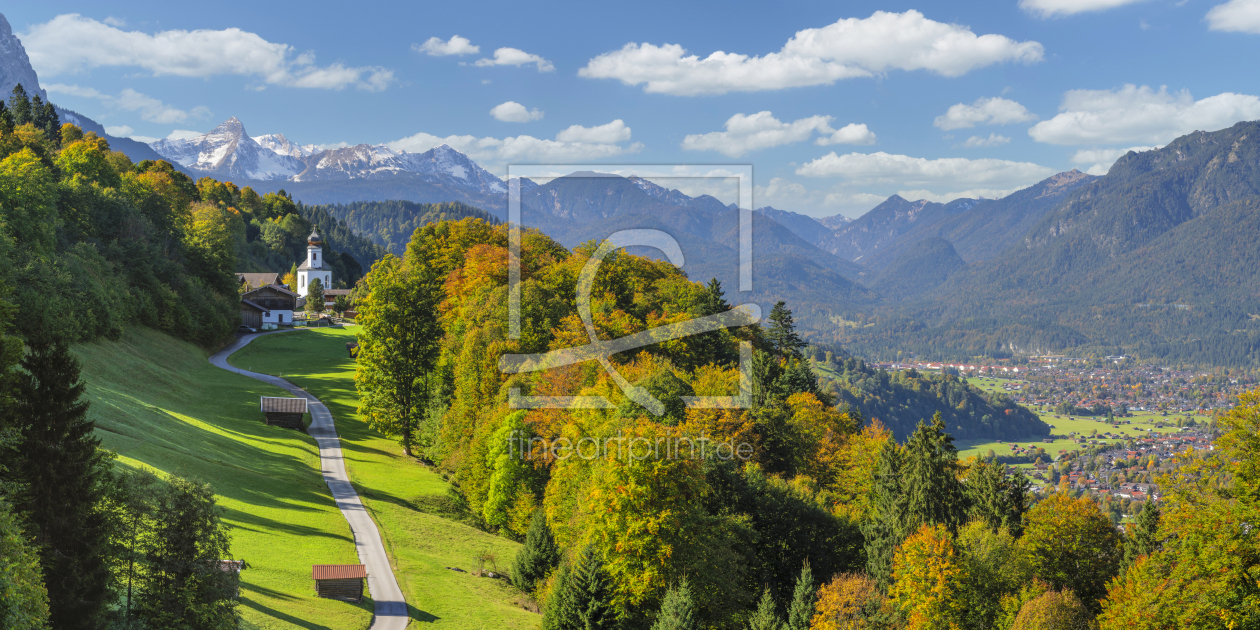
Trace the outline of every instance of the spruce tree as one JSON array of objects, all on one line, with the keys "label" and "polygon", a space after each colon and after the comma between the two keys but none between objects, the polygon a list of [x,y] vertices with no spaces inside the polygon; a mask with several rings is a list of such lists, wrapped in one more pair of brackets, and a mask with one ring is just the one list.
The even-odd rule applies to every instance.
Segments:
[{"label": "spruce tree", "polygon": [[693,594],[688,581],[684,578],[677,587],[669,590],[663,600],[652,630],[700,630],[699,617]]},{"label": "spruce tree", "polygon": [[703,315],[709,315],[727,311],[731,308],[729,304],[724,297],[724,291],[720,282],[716,278],[712,278],[706,287],[703,306]]},{"label": "spruce tree", "polygon": [[962,483],[957,476],[959,469],[952,436],[945,432],[945,426],[938,411],[930,425],[920,422],[917,428],[905,445],[906,454],[903,485],[906,501],[906,518],[902,530],[908,534],[923,525],[943,524],[953,533],[966,520],[967,508],[967,497]]},{"label": "spruce tree", "polygon": [[779,618],[770,588],[766,587],[760,600],[756,611],[749,620],[748,630],[783,630],[783,624]]},{"label": "spruce tree", "polygon": [[12,113],[1,99],[0,102],[0,134],[5,134],[12,133],[15,125]]},{"label": "spruce tree", "polygon": [[887,589],[891,583],[893,553],[905,536],[904,522],[906,508],[901,486],[901,477],[903,466],[901,449],[890,437],[880,452],[870,492],[870,513],[861,525],[867,559],[867,572],[881,589]]},{"label": "spruce tree", "polygon": [[19,126],[31,122],[33,118],[33,114],[30,100],[25,90],[21,84],[17,84],[13,89],[9,101],[9,109],[12,115],[14,125]]},{"label": "spruce tree", "polygon": [[808,563],[806,561],[796,583],[792,601],[788,609],[787,620],[783,630],[808,630],[810,621],[814,615],[817,591],[817,586],[812,577],[812,572]]},{"label": "spruce tree", "polygon": [[548,611],[550,619],[545,627],[549,630],[605,630],[618,628],[617,614],[613,607],[611,585],[598,552],[588,546],[580,553],[573,566],[558,581],[553,601],[550,605],[555,607],[554,611]]},{"label": "spruce tree", "polygon": [[965,491],[969,502],[970,518],[983,520],[994,533],[1003,528],[1013,535],[1018,537],[1022,530],[1022,517],[1027,508],[1027,495],[1029,484],[1026,476],[1018,469],[1008,480],[1004,473],[1004,465],[993,462],[979,462],[969,471]]},{"label": "spruce tree", "polygon": [[107,517],[99,508],[104,493],[108,467],[98,438],[93,435],[94,423],[85,416],[89,405],[81,400],[84,390],[79,364],[64,342],[33,341],[22,361],[16,384],[14,417],[22,433],[22,444],[11,468],[23,485],[15,500],[15,508],[27,518],[29,532],[40,551],[40,561],[48,592],[52,625],[59,629],[96,628],[110,600],[111,575],[106,561],[110,534]]},{"label": "spruce tree", "polygon": [[778,301],[773,308],[768,318],[770,324],[764,335],[766,340],[779,355],[790,358],[803,358],[802,349],[807,345],[795,330],[795,326],[791,310],[787,308],[785,301]]},{"label": "spruce tree", "polygon": [[536,509],[533,515],[530,527],[527,533],[525,543],[514,559],[513,582],[517,587],[526,592],[532,592],[540,580],[544,579],[548,573],[558,565],[560,560],[560,553],[546,519],[545,512],[541,509]]},{"label": "spruce tree", "polygon": [[1162,543],[1158,535],[1158,529],[1161,518],[1160,508],[1152,501],[1147,501],[1137,516],[1133,531],[1125,538],[1124,553],[1121,568],[1121,574],[1135,561],[1141,556],[1150,554],[1159,549]]},{"label": "spruce tree", "polygon": [[43,113],[42,117],[43,123],[42,128],[46,137],[56,145],[60,145],[61,139],[61,125],[59,117],[52,102],[48,102],[43,105]]}]

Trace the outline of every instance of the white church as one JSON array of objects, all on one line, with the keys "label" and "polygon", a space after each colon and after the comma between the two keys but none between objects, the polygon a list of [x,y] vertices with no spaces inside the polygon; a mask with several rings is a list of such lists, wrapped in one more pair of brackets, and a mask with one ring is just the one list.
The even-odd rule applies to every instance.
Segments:
[{"label": "white church", "polygon": [[325,263],[322,238],[314,229],[308,238],[307,255],[297,271],[297,294],[281,283],[279,273],[237,273],[238,279],[256,287],[241,294],[241,308],[242,324],[255,328],[263,328],[267,325],[292,325],[295,311],[301,310],[300,304],[309,292],[310,284],[318,278],[324,287],[326,306],[335,296],[349,294],[348,290],[332,290],[332,268]]},{"label": "white church", "polygon": [[306,296],[311,282],[316,279],[320,279],[323,289],[327,290],[332,289],[332,271],[331,267],[326,266],[323,257],[323,243],[319,234],[314,229],[308,238],[307,257],[297,271],[298,292],[299,296]]}]

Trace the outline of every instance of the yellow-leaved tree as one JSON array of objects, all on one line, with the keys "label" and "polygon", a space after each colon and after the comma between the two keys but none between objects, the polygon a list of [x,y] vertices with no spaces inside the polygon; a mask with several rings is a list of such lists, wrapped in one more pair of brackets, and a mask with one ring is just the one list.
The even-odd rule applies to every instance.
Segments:
[{"label": "yellow-leaved tree", "polygon": [[909,537],[894,551],[893,568],[893,584],[889,590],[889,596],[893,606],[901,612],[909,630],[925,630],[957,627],[956,621],[963,612],[957,598],[962,582],[962,568],[950,533],[943,524],[923,526]]}]

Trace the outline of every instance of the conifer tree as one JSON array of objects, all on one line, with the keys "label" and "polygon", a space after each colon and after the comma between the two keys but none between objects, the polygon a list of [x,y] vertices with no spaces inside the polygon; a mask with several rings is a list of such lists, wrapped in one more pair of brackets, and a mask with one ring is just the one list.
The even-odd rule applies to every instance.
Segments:
[{"label": "conifer tree", "polygon": [[661,607],[651,630],[700,630],[699,617],[693,594],[688,581],[684,578],[678,586],[669,590],[663,599]]},{"label": "conifer tree", "polygon": [[540,508],[534,512],[524,545],[518,553],[514,561],[513,582],[517,587],[526,592],[531,592],[546,575],[558,565],[560,560],[560,552],[547,522],[545,512]]},{"label": "conifer tree", "polygon": [[61,125],[59,117],[53,104],[49,102],[43,105],[42,124],[41,128],[44,132],[46,137],[56,145],[60,145],[61,141]]},{"label": "conifer tree", "polygon": [[574,565],[562,575],[556,586],[556,592],[550,605],[555,607],[554,611],[549,611],[547,630],[606,630],[618,628],[617,614],[613,607],[611,585],[600,556],[593,548],[588,546],[582,550]]},{"label": "conifer tree", "polygon": [[1161,541],[1158,535],[1158,531],[1161,515],[1159,507],[1152,501],[1147,501],[1137,516],[1134,529],[1125,539],[1123,556],[1120,573],[1123,574],[1128,567],[1141,556],[1150,554],[1158,550],[1161,546]]},{"label": "conifer tree", "polygon": [[812,577],[812,572],[808,563],[806,561],[796,583],[792,601],[787,612],[787,619],[783,630],[808,630],[810,621],[814,615],[818,588]]},{"label": "conifer tree", "polygon": [[79,364],[64,342],[32,341],[26,356],[21,361],[22,372],[17,376],[14,416],[23,435],[19,451],[11,468],[23,485],[16,498],[16,509],[27,517],[29,532],[38,548],[49,599],[53,628],[97,628],[108,603],[111,578],[106,558],[110,534],[107,518],[98,507],[104,494],[107,462],[94,435],[94,423],[85,416],[89,405],[81,400],[84,390]]},{"label": "conifer tree", "polygon": [[970,507],[970,517],[985,522],[989,529],[995,532],[1004,528],[1014,536],[1018,536],[1022,530],[1022,517],[1027,508],[1027,494],[1029,482],[1022,472],[1018,471],[1009,479],[1005,477],[1003,465],[990,462],[979,462],[969,471],[965,488]]},{"label": "conifer tree", "polygon": [[802,349],[807,345],[795,330],[795,326],[791,310],[787,308],[785,301],[778,301],[773,308],[768,318],[770,324],[764,335],[766,340],[779,355],[789,358],[803,358]]},{"label": "conifer tree", "polygon": [[731,308],[729,304],[724,297],[724,291],[720,282],[716,278],[712,278],[709,282],[706,287],[704,306],[704,314],[709,315],[727,311]]},{"label": "conifer tree", "polygon": [[903,532],[915,531],[922,525],[943,524],[953,533],[966,520],[967,508],[967,499],[965,490],[957,475],[959,471],[957,455],[952,436],[945,432],[945,426],[938,411],[934,416],[931,425],[920,422],[917,428],[905,445],[906,453],[903,486],[906,503],[906,519],[903,525]]},{"label": "conifer tree", "polygon": [[760,600],[756,611],[749,621],[748,630],[783,630],[783,624],[778,616],[770,587],[766,587]]},{"label": "conifer tree", "polygon": [[0,100],[0,134],[5,134],[12,133],[15,125],[12,113],[2,100]]},{"label": "conifer tree", "polygon": [[887,589],[891,582],[893,554],[906,535],[904,524],[906,507],[901,487],[901,477],[903,466],[901,449],[890,437],[880,452],[870,492],[870,517],[862,523],[861,529],[864,537],[867,560],[867,572],[881,589]]},{"label": "conifer tree", "polygon": [[17,84],[13,89],[9,101],[9,109],[12,115],[14,125],[19,126],[27,123],[32,122],[33,114],[30,100],[25,90],[21,84]]}]

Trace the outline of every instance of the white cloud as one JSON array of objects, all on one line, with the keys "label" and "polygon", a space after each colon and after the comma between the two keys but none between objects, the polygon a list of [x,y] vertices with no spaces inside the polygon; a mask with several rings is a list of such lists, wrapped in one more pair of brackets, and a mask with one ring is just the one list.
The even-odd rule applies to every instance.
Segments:
[{"label": "white cloud", "polygon": [[1211,30],[1260,34],[1260,0],[1229,0],[1231,1],[1213,7],[1205,16]]},{"label": "white cloud", "polygon": [[1010,138],[992,132],[987,138],[982,136],[972,136],[958,146],[965,148],[986,148],[1004,145],[1010,142]]},{"label": "white cloud", "polygon": [[104,18],[103,22],[108,25],[120,28],[125,27],[126,23],[124,19],[111,16]]},{"label": "white cloud", "polygon": [[924,200],[939,203],[943,203],[963,198],[978,199],[999,199],[1024,188],[1020,187],[1004,189],[977,188],[953,192],[939,193],[924,189],[912,190],[901,190],[896,193],[905,199],[913,201]]},{"label": "white cloud", "polygon": [[1106,10],[1143,1],[1141,0],[1020,0],[1019,7],[1042,18],[1059,17],[1081,13]]},{"label": "white cloud", "polygon": [[847,216],[859,216],[885,200],[887,196],[865,192],[848,191],[835,187],[829,190],[815,190],[785,178],[777,177],[771,179],[767,185],[754,187],[754,204],[758,207],[771,206],[779,209],[792,211],[816,217],[843,214]]},{"label": "white cloud", "polygon": [[484,137],[480,138],[470,135],[439,137],[423,132],[398,140],[385,143],[390,149],[421,153],[444,143],[466,154],[487,169],[493,171],[510,162],[571,163],[615,157],[640,152],[644,146],[640,143],[620,144],[630,139],[631,131],[620,119],[608,124],[590,128],[575,125],[559,133],[556,140],[541,139],[526,135],[502,138]]},{"label": "white cloud", "polygon": [[797,168],[795,174],[811,177],[834,177],[858,185],[889,184],[906,188],[914,186],[931,186],[1003,188],[1020,187],[1030,185],[1054,173],[1053,169],[1032,163],[993,159],[942,158],[930,159],[878,152],[869,154],[853,153],[838,155],[832,152]]},{"label": "white cloud", "polygon": [[171,140],[183,140],[196,138],[205,134],[202,132],[187,130],[175,129],[164,139]]},{"label": "white cloud", "polygon": [[1156,91],[1149,87],[1130,84],[1115,90],[1076,90],[1067,92],[1060,107],[1061,113],[1030,128],[1029,135],[1039,142],[1068,145],[1079,144],[1116,144],[1127,143],[1164,144],[1177,137],[1198,130],[1212,131],[1226,127],[1240,121],[1260,118],[1260,97],[1227,92],[1195,101],[1187,90],[1169,93],[1165,85]]},{"label": "white cloud", "polygon": [[149,144],[161,140],[161,138],[139,135],[132,135],[127,137],[131,139],[142,143]]},{"label": "white cloud", "polygon": [[137,112],[143,120],[161,124],[167,124],[183,122],[189,119],[201,119],[210,116],[210,110],[202,105],[188,110],[184,110],[168,105],[160,100],[138,92],[130,88],[123,89],[116,97],[102,93],[95,89],[82,87],[75,85],[49,84],[44,86],[49,92],[99,100],[103,103],[119,110]]},{"label": "white cloud", "polygon": [[1085,149],[1076,151],[1070,160],[1074,163],[1084,165],[1091,165],[1086,168],[1085,172],[1092,175],[1105,175],[1113,164],[1122,156],[1131,151],[1142,152],[1162,148],[1158,146],[1136,146],[1127,148],[1091,149]]},{"label": "white cloud", "polygon": [[528,53],[515,48],[504,47],[495,50],[492,58],[483,58],[476,61],[475,66],[500,66],[505,65],[518,66],[530,64],[535,64],[539,72],[551,72],[556,69],[551,62],[538,55]]},{"label": "white cloud", "polygon": [[1001,125],[1034,120],[1038,118],[1026,109],[1021,103],[999,97],[979,98],[970,105],[959,103],[951,106],[946,113],[934,119],[934,126],[944,130],[967,128],[985,124]]},{"label": "white cloud", "polygon": [[423,52],[431,56],[448,56],[455,55],[459,56],[480,53],[480,46],[472,45],[469,39],[454,34],[447,42],[435,37],[431,37],[422,44],[413,44],[412,49],[417,52]]},{"label": "white cloud", "polygon": [[528,122],[542,119],[545,113],[537,109],[529,110],[524,106],[514,101],[507,101],[491,109],[490,113],[495,119],[506,122]]},{"label": "white cloud", "polygon": [[287,44],[269,42],[258,35],[235,28],[220,30],[170,30],[149,34],[138,31],[124,31],[114,26],[75,14],[64,14],[42,24],[36,24],[20,36],[34,67],[41,76],[48,77],[78,72],[97,67],[117,66],[142,68],[157,76],[208,77],[222,75],[256,76],[265,85],[311,88],[340,89],[351,86],[370,91],[381,91],[394,79],[392,71],[379,67],[350,67],[337,63],[326,66],[316,66],[313,52],[298,53]]},{"label": "white cloud", "polygon": [[620,118],[606,124],[592,127],[586,127],[579,125],[573,125],[555,135],[557,141],[569,143],[580,143],[609,144],[628,141],[631,137],[631,130]]},{"label": "white cloud", "polygon": [[966,26],[932,21],[913,9],[901,14],[877,11],[871,17],[842,19],[825,27],[798,31],[779,51],[760,56],[717,51],[702,59],[676,44],[627,43],[623,48],[594,57],[579,72],[579,77],[616,79],[628,85],[643,85],[646,92],[689,96],[770,90],[829,84],[842,79],[871,76],[891,70],[924,70],[953,78],[977,68],[1004,62],[1041,62],[1044,48],[1035,41],[1018,42],[1002,35],[989,34],[977,36]]},{"label": "white cloud", "polygon": [[750,151],[810,140],[815,132],[829,134],[835,132],[829,125],[831,116],[813,116],[786,123],[774,118],[769,110],[750,115],[737,113],[725,122],[725,131],[687,135],[681,145],[684,150],[702,150],[717,151],[730,157],[739,157]]},{"label": "white cloud", "polygon": [[817,138],[815,144],[822,146],[838,144],[863,145],[876,144],[877,136],[863,124],[851,123],[833,132],[830,136]]},{"label": "white cloud", "polygon": [[117,126],[105,126],[104,129],[105,133],[112,136],[121,137],[126,137],[130,136],[134,133],[134,129],[132,127],[125,125],[121,125]]}]

